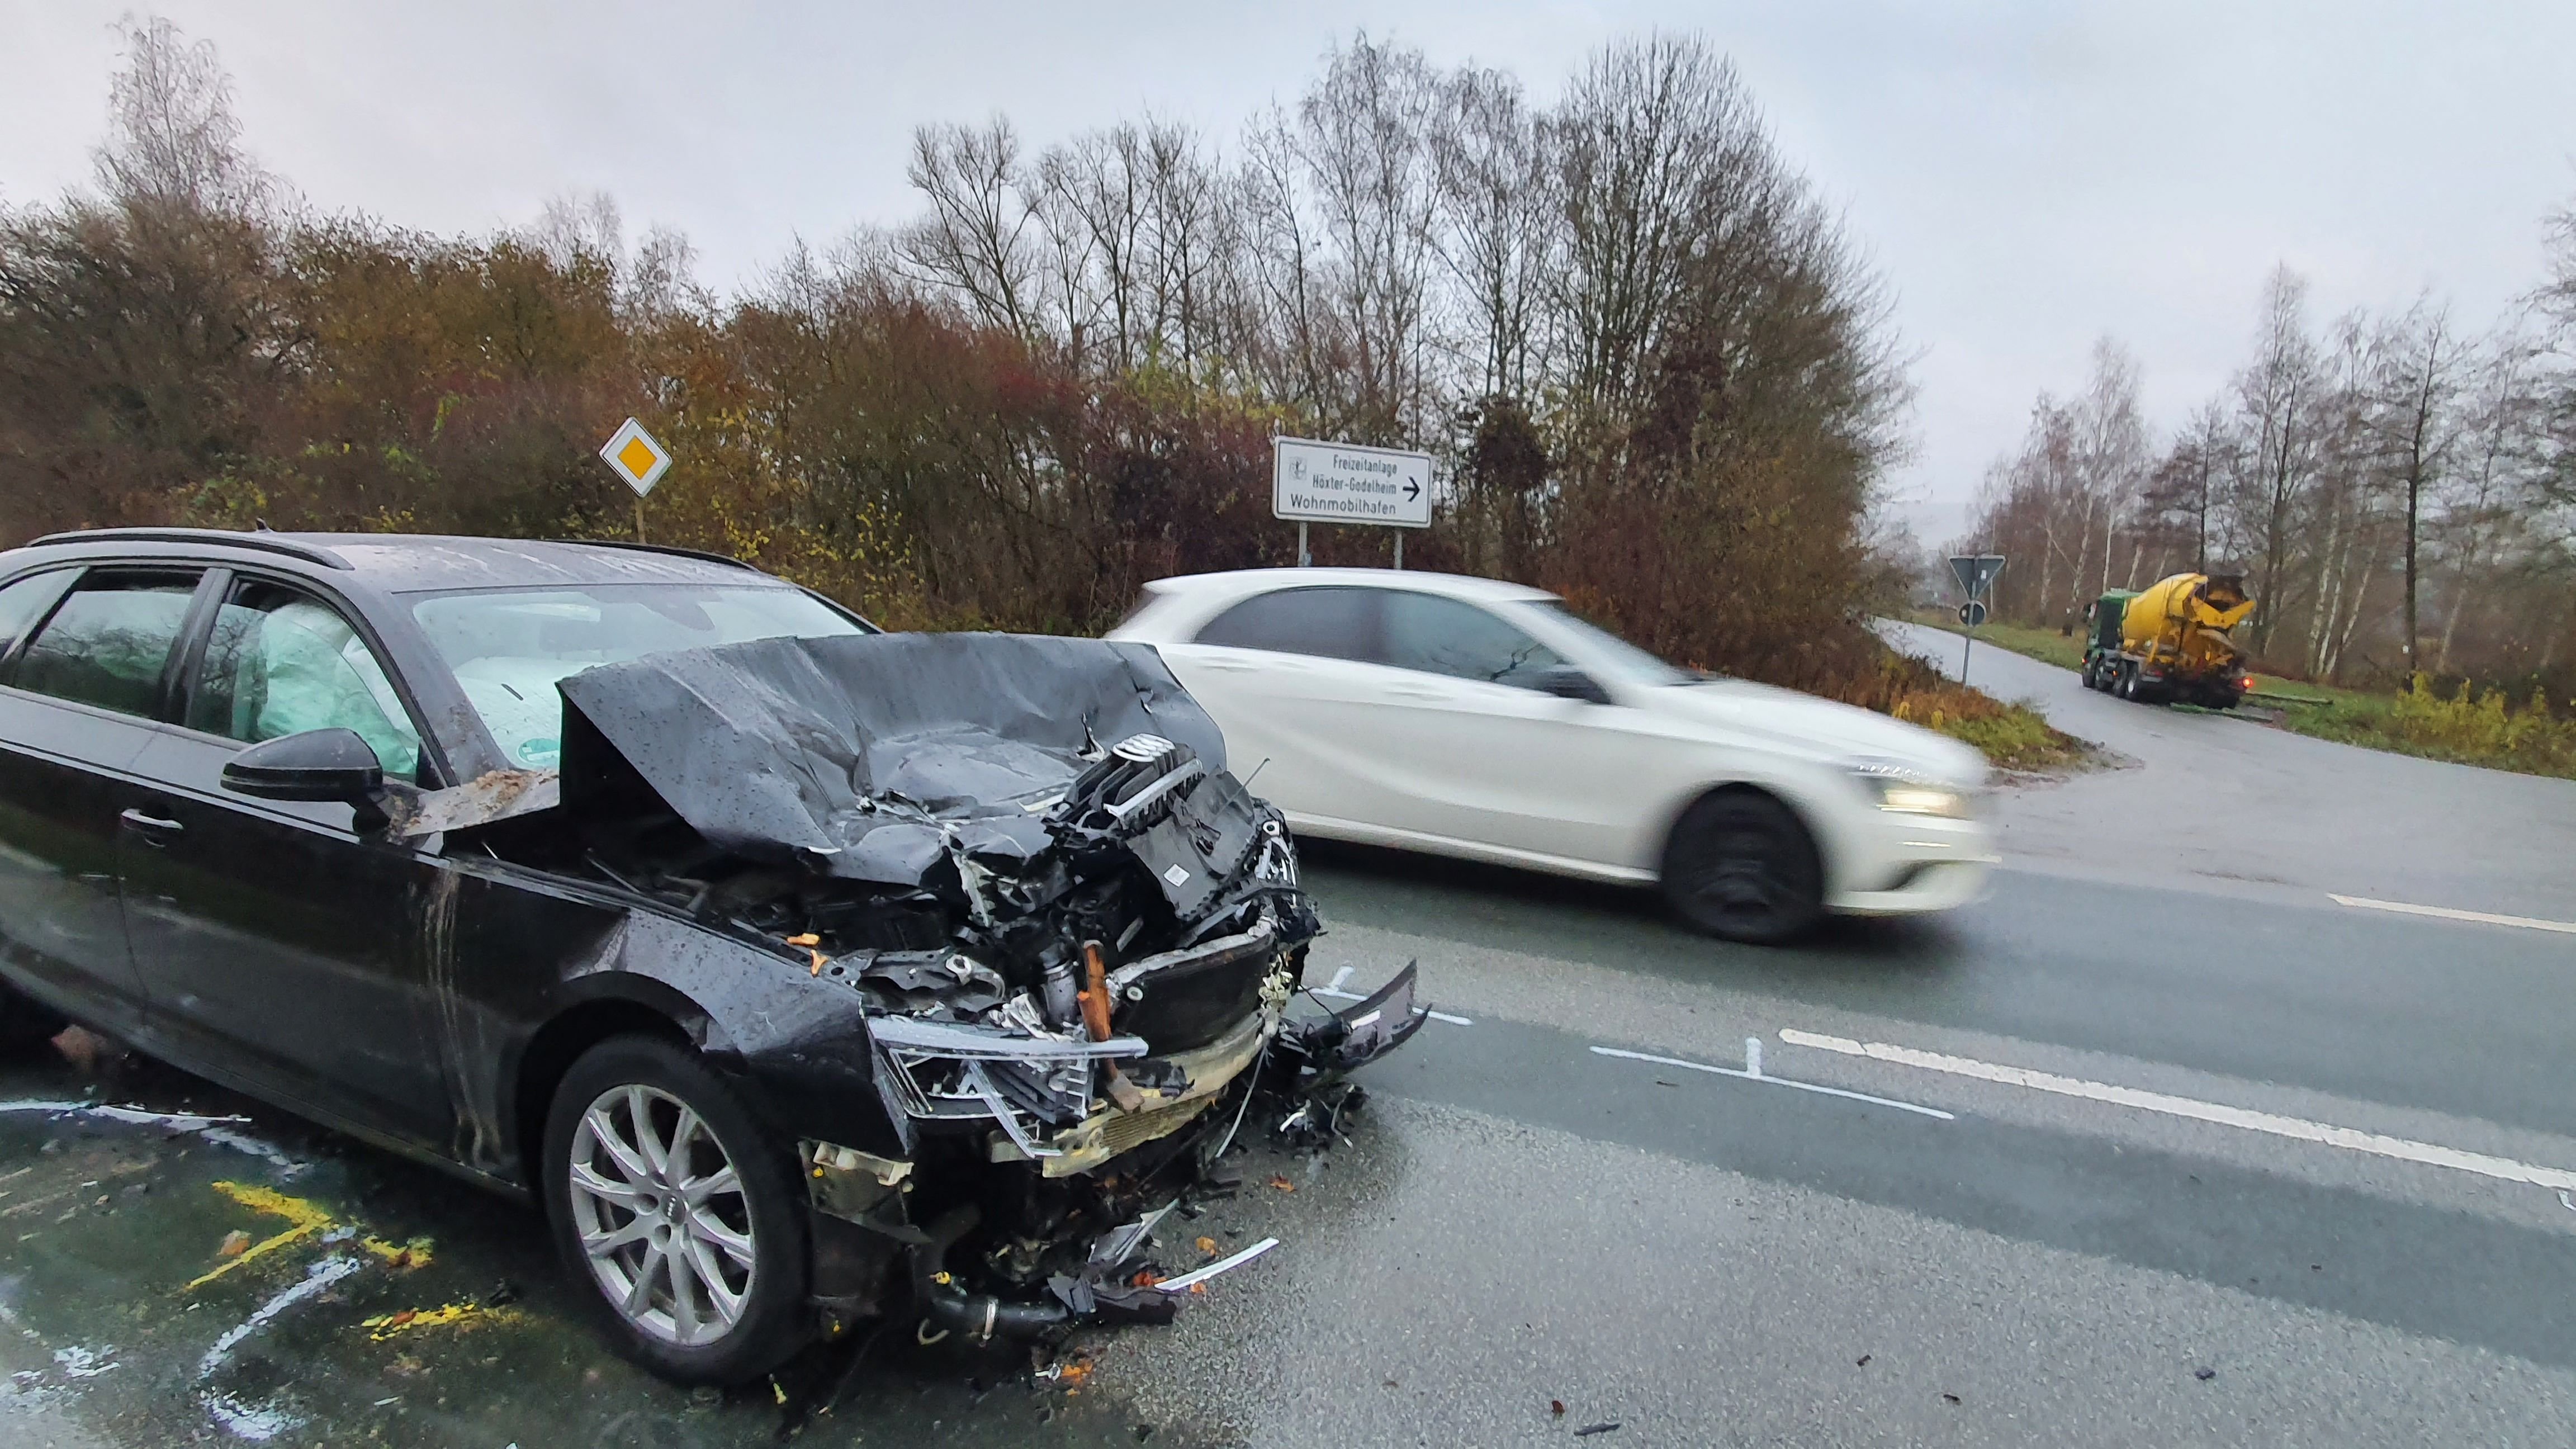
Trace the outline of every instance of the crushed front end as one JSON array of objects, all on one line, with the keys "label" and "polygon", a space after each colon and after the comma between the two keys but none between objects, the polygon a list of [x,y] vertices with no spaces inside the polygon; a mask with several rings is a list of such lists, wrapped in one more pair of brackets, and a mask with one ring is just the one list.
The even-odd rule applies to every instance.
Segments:
[{"label": "crushed front end", "polygon": [[859,1005],[877,1113],[838,1137],[800,1113],[799,1152],[814,1210],[817,1306],[839,1323],[911,1306],[936,1327],[971,1337],[1039,1333],[1094,1315],[1160,1319],[1173,1301],[1141,1270],[1160,1214],[1197,1191],[1248,1121],[1270,1128],[1338,1116],[1349,1072],[1403,1043],[1423,1022],[1409,966],[1372,1000],[1335,1014],[1301,993],[1307,947],[1320,932],[1283,818],[1225,769],[1222,737],[1148,648],[1094,641],[954,635],[771,641],[619,665],[569,678],[563,798],[589,826],[583,860],[603,876],[775,949],[822,994]]}]

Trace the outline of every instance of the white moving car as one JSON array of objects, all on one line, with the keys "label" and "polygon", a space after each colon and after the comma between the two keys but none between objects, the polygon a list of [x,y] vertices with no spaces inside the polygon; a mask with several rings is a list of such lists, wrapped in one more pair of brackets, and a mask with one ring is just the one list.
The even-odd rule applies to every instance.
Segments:
[{"label": "white moving car", "polygon": [[1162,579],[1110,638],[1151,643],[1226,732],[1230,762],[1305,835],[1408,848],[1610,881],[1656,883],[1690,924],[1727,938],[1771,943],[1799,935],[1822,913],[1889,914],[1946,910],[1978,897],[1994,854],[1975,812],[1988,775],[1982,756],[1963,744],[1873,712],[1782,689],[1684,672],[1574,616],[1551,594],[1499,581],[1414,572],[1310,568],[1246,571]]}]

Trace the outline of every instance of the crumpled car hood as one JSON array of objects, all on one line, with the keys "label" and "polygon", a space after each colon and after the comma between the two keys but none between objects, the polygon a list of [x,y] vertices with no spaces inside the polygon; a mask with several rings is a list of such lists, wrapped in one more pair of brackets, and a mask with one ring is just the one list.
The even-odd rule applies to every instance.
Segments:
[{"label": "crumpled car hood", "polygon": [[885,634],[827,638],[784,638],[658,655],[583,671],[559,683],[567,707],[560,788],[568,806],[607,788],[621,764],[630,767],[709,842],[751,858],[790,859],[822,875],[914,886],[947,855],[949,834],[969,851],[1022,860],[1048,843],[1043,825],[1029,807],[1063,791],[1105,746],[1141,733],[1188,746],[1211,771],[1224,768],[1223,735],[1148,645],[1000,634]]}]

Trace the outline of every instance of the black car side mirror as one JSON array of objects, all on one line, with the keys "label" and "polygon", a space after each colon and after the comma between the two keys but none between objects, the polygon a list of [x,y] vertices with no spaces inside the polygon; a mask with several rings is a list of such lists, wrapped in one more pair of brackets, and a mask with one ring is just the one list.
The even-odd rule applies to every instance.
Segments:
[{"label": "black car side mirror", "polygon": [[1597,704],[1609,704],[1613,702],[1609,694],[1600,684],[1578,667],[1568,664],[1555,664],[1534,671],[1525,678],[1528,686],[1558,697],[1580,700]]},{"label": "black car side mirror", "polygon": [[381,828],[387,820],[380,803],[387,788],[379,758],[363,737],[344,726],[306,731],[266,741],[243,750],[223,766],[220,779],[225,788],[252,797],[282,801],[347,803],[354,808],[356,828],[363,832]]}]

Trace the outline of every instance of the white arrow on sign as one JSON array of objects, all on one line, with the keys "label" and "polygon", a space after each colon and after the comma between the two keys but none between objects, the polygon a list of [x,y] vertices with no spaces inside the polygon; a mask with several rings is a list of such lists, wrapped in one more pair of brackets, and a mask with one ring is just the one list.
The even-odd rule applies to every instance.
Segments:
[{"label": "white arrow on sign", "polygon": [[1286,520],[1417,528],[1429,527],[1433,492],[1432,457],[1427,453],[1282,437],[1274,439],[1274,516]]}]

